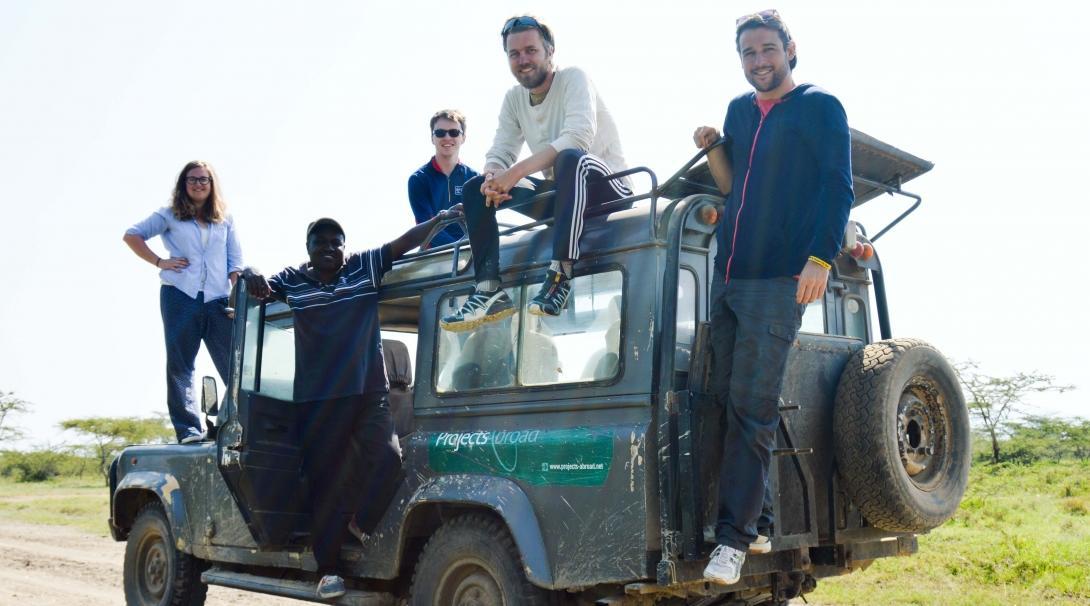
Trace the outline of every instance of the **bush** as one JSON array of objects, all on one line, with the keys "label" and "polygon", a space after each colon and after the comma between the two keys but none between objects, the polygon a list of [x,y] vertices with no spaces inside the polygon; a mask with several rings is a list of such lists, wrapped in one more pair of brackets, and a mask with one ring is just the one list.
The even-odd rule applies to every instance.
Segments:
[{"label": "bush", "polygon": [[[1090,460],[1090,420],[1079,418],[1072,419],[1031,415],[1004,424],[998,444],[1000,448],[999,463],[1005,462],[1026,465],[1044,461],[1056,462],[1068,460],[1083,461]],[[987,436],[976,430],[972,442],[972,455],[974,462],[992,461],[991,444]]]},{"label": "bush", "polygon": [[21,482],[42,482],[60,475],[62,466],[66,461],[66,455],[49,450],[40,450],[27,452],[5,452],[0,459],[0,475],[14,479]]},{"label": "bush", "polygon": [[1070,497],[1061,501],[1061,506],[1064,511],[1072,515],[1084,516],[1090,513],[1090,508],[1084,499],[1076,497]]}]

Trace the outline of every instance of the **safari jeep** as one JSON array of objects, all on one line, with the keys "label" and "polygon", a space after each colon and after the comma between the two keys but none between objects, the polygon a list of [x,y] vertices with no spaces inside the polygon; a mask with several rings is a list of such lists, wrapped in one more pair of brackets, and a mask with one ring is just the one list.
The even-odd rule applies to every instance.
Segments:
[{"label": "safari jeep", "polygon": [[[547,269],[552,239],[548,221],[505,227],[501,234],[503,285],[523,313],[467,333],[443,332],[438,318],[461,305],[474,286],[465,241],[415,252],[398,262],[382,281],[380,313],[406,479],[376,532],[363,543],[347,537],[341,567],[350,591],[333,603],[349,605],[782,604],[815,588],[817,579],[864,569],[876,558],[912,555],[918,537],[953,515],[966,487],[969,457],[967,412],[955,375],[940,353],[921,340],[893,338],[880,258],[872,246],[893,224],[869,238],[862,226],[850,222],[824,297],[809,307],[789,359],[770,480],[775,514],[771,553],[747,557],[741,581],[729,587],[708,583],[701,576],[710,551],[724,429],[722,414],[705,389],[708,382],[707,319],[716,243],[724,205],[699,154],[663,184],[645,167],[623,172],[651,182],[647,192],[589,212],[571,300],[558,318],[541,318],[525,312],[527,301]],[[200,445],[130,446],[114,461],[110,475],[112,536],[125,542],[124,591],[128,605],[199,605],[211,584],[317,602],[315,563],[307,545],[308,513],[292,410],[293,318],[285,304],[251,299],[239,285],[229,382],[215,424],[214,439]],[[932,165],[859,132],[853,132],[852,152],[856,206],[886,193],[907,195],[915,201],[896,223],[921,203],[901,186]],[[205,379],[205,403],[216,404],[215,382]]]}]

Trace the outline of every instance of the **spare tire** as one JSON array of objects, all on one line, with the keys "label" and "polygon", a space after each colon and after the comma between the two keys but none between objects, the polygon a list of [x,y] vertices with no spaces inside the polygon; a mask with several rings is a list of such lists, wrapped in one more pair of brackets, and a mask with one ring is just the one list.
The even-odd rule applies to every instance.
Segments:
[{"label": "spare tire", "polygon": [[970,433],[968,413],[957,376],[943,355],[927,343],[914,339],[896,339],[869,344],[853,355],[842,373],[837,390],[834,419],[834,439],[839,475],[852,500],[870,524],[883,530],[895,532],[921,532],[937,527],[956,511],[966,488],[970,463]]}]

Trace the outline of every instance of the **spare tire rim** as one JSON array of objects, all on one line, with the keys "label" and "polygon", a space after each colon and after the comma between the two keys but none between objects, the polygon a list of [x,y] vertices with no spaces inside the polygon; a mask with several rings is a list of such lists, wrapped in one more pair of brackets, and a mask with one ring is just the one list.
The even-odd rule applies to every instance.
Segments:
[{"label": "spare tire rim", "polygon": [[900,458],[905,471],[912,482],[922,490],[928,490],[936,486],[943,476],[946,462],[949,419],[941,391],[934,382],[924,377],[914,377],[904,388],[898,405],[897,424],[897,440]]}]

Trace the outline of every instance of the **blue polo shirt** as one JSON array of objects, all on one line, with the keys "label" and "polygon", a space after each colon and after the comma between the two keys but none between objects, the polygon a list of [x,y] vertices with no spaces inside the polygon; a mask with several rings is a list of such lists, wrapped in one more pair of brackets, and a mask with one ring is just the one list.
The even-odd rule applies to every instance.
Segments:
[{"label": "blue polo shirt", "polygon": [[[463,188],[467,181],[478,175],[476,171],[461,163],[456,165],[449,176],[444,174],[433,156],[431,160],[412,174],[408,181],[408,192],[410,204],[418,224],[426,221],[437,215],[440,211],[462,202]],[[457,225],[451,224],[435,235],[431,242],[432,247],[459,240],[463,235],[463,230]]]},{"label": "blue polo shirt", "polygon": [[273,295],[286,302],[293,311],[295,347],[295,374],[293,399],[297,402],[324,400],[357,395],[373,396],[388,393],[389,389],[384,366],[378,315],[378,291],[382,276],[390,269],[392,261],[389,244],[380,248],[349,255],[343,267],[332,283],[324,284],[306,276],[307,264],[286,269],[268,279]]}]

